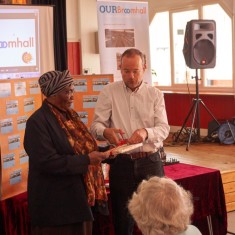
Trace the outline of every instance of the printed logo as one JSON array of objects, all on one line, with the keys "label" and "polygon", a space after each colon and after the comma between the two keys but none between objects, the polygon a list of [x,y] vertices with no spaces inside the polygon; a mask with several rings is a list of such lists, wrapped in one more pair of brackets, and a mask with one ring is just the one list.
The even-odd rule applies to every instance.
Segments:
[{"label": "printed logo", "polygon": [[12,41],[0,41],[0,48],[21,48],[28,47],[32,47],[36,46],[34,44],[34,39],[35,38],[31,37],[30,36],[28,40],[21,41],[23,40],[20,40],[17,36],[17,39]]},{"label": "printed logo", "polygon": [[136,7],[132,8],[124,8],[120,6],[112,6],[102,5],[99,7],[99,11],[102,13],[114,13],[121,14],[119,13],[126,14],[146,14],[147,10],[146,11],[146,7],[140,8]]},{"label": "printed logo", "polygon": [[31,54],[27,52],[24,52],[22,56],[22,58],[23,62],[27,64],[31,62],[32,60],[33,59]]}]

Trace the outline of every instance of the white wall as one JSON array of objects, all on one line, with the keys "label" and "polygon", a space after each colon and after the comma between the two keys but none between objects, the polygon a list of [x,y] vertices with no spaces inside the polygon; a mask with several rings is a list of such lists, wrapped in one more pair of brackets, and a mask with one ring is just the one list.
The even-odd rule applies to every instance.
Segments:
[{"label": "white wall", "polygon": [[[87,68],[89,69],[90,73],[100,74],[100,62],[97,45],[97,37],[96,37],[98,30],[97,14],[96,5],[96,0],[67,0],[67,12],[66,10],[67,18],[67,37],[69,42],[74,42],[81,41],[82,61],[82,69]],[[213,3],[222,2],[227,9],[234,17],[235,11],[235,0],[222,0],[218,1],[214,0],[155,0],[149,0],[149,15],[150,23],[154,16],[157,11],[161,11],[168,10],[174,8],[180,9],[181,7],[186,5],[191,6],[208,3],[208,4]]]},{"label": "white wall", "polygon": [[[67,16],[67,34],[68,42],[76,42],[80,40],[81,44],[82,62],[81,60],[82,68],[82,72],[85,68],[89,69],[89,73],[93,73],[100,74],[100,62],[97,45],[96,35],[98,31],[98,27],[96,5],[96,0],[67,0],[67,8],[66,12]],[[74,17],[75,14],[79,17]]]},{"label": "white wall", "polygon": [[78,5],[80,3],[76,0],[66,0],[66,7],[67,25],[67,41],[70,42],[76,42],[80,41],[81,37],[80,30],[80,23],[79,25],[80,17],[80,13]]}]

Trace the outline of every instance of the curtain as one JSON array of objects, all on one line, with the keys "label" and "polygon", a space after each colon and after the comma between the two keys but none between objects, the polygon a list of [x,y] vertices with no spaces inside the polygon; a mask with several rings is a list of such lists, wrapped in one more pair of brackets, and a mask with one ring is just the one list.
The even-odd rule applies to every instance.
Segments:
[{"label": "curtain", "polygon": [[35,5],[54,5],[54,49],[55,65],[55,69],[61,71],[62,71],[68,68],[67,57],[67,37],[66,16],[66,0],[32,0],[32,4]]}]

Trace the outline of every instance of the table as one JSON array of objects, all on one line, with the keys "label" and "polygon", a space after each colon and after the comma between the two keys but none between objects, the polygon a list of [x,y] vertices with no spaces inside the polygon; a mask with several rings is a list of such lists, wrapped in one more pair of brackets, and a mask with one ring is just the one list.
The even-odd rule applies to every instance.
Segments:
[{"label": "table", "polygon": [[30,233],[30,221],[28,213],[28,211],[27,192],[25,192],[14,197],[1,201],[0,206],[0,234],[3,235],[29,235]]},{"label": "table", "polygon": [[[192,220],[194,225],[198,227],[203,235],[209,235],[211,229],[214,235],[225,235],[227,231],[227,217],[224,194],[221,176],[219,170],[179,163],[174,165],[164,166],[165,170],[166,176],[173,179],[184,188],[192,193],[194,200],[194,207],[195,209]],[[5,200],[0,203],[0,208],[1,212],[0,217],[0,235],[29,235],[29,229],[30,223],[27,208],[27,193],[23,193],[12,198]],[[110,216],[109,218],[104,216],[96,218],[95,228],[97,229],[96,235],[114,235]],[[136,228],[134,235],[141,234]],[[213,227],[209,228],[208,226],[208,217],[210,223]]]},{"label": "table", "polygon": [[[185,164],[180,163],[180,164],[171,165],[165,167],[165,172],[166,176],[174,180],[184,188],[192,193],[194,201],[194,213],[192,218],[193,224],[197,226],[201,231],[203,235],[209,234],[218,235],[225,235],[227,232],[227,216],[223,186],[220,171],[218,170],[202,167],[193,165]],[[208,229],[208,219],[211,223],[212,227]],[[211,233],[210,229],[212,229]]]},{"label": "table", "polygon": [[[194,202],[194,212],[192,218],[192,224],[198,227],[203,235],[226,235],[227,231],[227,216],[224,193],[221,175],[219,170],[213,169],[192,165],[179,163],[180,164],[175,164],[164,167],[166,176],[176,181],[180,185],[184,188],[192,193]],[[113,228],[111,222],[111,218],[101,217],[98,218],[99,222],[98,231],[97,235],[113,235]],[[141,235],[141,233],[136,227],[134,230],[134,235]],[[108,229],[111,232],[107,232]]]}]

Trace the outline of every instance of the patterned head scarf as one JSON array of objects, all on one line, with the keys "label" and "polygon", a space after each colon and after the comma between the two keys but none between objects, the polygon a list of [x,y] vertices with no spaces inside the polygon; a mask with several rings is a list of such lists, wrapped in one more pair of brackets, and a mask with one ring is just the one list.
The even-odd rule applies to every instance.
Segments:
[{"label": "patterned head scarf", "polygon": [[73,83],[73,79],[70,74],[68,70],[64,70],[63,72],[57,71],[50,71],[43,74],[39,79],[39,83],[41,90],[42,93],[47,97],[49,97],[61,91],[66,87]]}]

